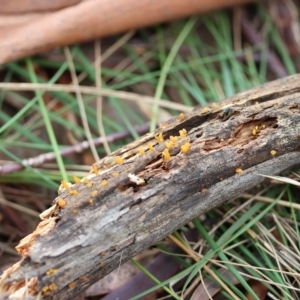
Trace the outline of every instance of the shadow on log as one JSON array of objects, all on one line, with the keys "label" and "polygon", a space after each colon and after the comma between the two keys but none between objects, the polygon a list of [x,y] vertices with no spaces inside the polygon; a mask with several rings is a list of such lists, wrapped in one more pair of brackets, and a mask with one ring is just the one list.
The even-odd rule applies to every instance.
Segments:
[{"label": "shadow on log", "polygon": [[2,291],[15,292],[14,299],[22,299],[26,292],[34,296],[40,293],[42,299],[72,299],[118,266],[149,246],[154,244],[194,218],[217,206],[233,199],[246,190],[265,180],[260,174],[273,175],[300,163],[299,146],[300,138],[300,75],[294,75],[241,93],[213,107],[207,108],[198,108],[189,113],[173,118],[156,130],[123,147],[94,165],[92,174],[73,185],[64,182],[59,190],[59,195],[54,201],[52,207],[42,214],[43,220],[38,226],[35,232],[22,240],[16,248],[22,256],[21,261],[5,271],[1,279]]}]

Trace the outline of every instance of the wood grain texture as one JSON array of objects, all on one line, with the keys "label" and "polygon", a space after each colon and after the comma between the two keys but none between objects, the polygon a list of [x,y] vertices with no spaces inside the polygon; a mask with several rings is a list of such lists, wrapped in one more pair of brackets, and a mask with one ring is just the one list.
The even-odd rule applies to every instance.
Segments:
[{"label": "wood grain texture", "polygon": [[[151,245],[161,240],[187,222],[213,208],[235,198],[246,190],[265,180],[259,174],[273,175],[300,163],[299,147],[300,125],[300,75],[294,75],[241,93],[223,102],[217,107],[208,111],[198,108],[189,113],[185,113],[183,120],[175,117],[152,133],[146,135],[119,150],[95,164],[99,174],[89,180],[90,186],[83,182],[63,191],[54,202],[53,206],[33,234],[23,240],[17,248],[23,258],[19,263],[5,272],[0,281],[3,290],[13,292],[18,290],[21,295],[27,288],[30,294],[42,293],[42,299],[72,299],[88,287],[117,267],[120,261],[124,262]],[[178,141],[170,151],[171,157],[168,161],[162,158],[162,152],[165,148],[165,143],[157,143],[156,137],[161,133],[165,141],[183,129],[187,129],[187,135]],[[145,180],[146,184],[138,186],[129,180],[128,173],[134,174]],[[191,144],[190,152],[182,153],[181,146],[187,142]],[[58,199],[63,199],[67,205],[62,209],[57,204]],[[116,165],[115,156],[121,156],[124,164]],[[149,150],[147,145],[150,141],[154,145],[154,151]],[[141,147],[146,151],[144,155],[138,154]],[[50,269],[56,269],[56,273],[48,275]],[[107,185],[101,187],[102,180],[107,180]],[[77,191],[78,195],[72,195],[70,190]],[[237,173],[235,169],[242,169],[243,173]],[[270,154],[272,150],[276,151],[275,155]],[[25,276],[29,281],[25,284]],[[20,295],[14,299],[21,299]]]}]

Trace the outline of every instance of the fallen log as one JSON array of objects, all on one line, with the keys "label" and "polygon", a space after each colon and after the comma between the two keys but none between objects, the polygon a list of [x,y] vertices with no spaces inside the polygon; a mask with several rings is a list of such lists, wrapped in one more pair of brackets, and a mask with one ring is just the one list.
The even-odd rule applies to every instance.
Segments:
[{"label": "fallen log", "polygon": [[296,75],[265,84],[234,96],[217,105],[205,108],[197,108],[192,111],[171,119],[156,130],[123,147],[95,164],[90,175],[82,180],[77,179],[73,185],[63,181],[52,207],[42,214],[43,221],[39,224],[35,232],[23,239],[16,248],[23,259],[2,274],[0,282],[1,290],[15,293],[13,299],[22,299],[26,293],[35,297],[40,294],[41,299],[72,299],[118,266],[146,248],[163,239],[172,232],[196,217],[215,207],[235,198],[264,180],[259,174],[273,175],[300,163],[299,146],[300,138],[300,75]]}]

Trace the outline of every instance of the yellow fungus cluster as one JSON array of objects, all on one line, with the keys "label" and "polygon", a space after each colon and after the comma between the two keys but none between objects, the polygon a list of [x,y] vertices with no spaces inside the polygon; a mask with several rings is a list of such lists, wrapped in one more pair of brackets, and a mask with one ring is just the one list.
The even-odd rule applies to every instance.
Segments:
[{"label": "yellow fungus cluster", "polygon": [[202,109],[202,113],[206,113],[210,111],[209,107],[205,107]]},{"label": "yellow fungus cluster", "polygon": [[154,151],[155,150],[151,142],[150,141],[147,145],[147,146],[150,151]]},{"label": "yellow fungus cluster", "polygon": [[112,174],[113,177],[118,177],[119,176],[119,172],[115,172],[113,173]]},{"label": "yellow fungus cluster", "polygon": [[89,199],[88,201],[91,206],[94,202],[94,200],[93,199]]},{"label": "yellow fungus cluster", "polygon": [[115,158],[115,162],[119,165],[123,164],[123,160],[120,156],[116,156]]},{"label": "yellow fungus cluster", "polygon": [[47,295],[49,295],[49,292],[57,290],[58,287],[57,286],[55,283],[53,283],[49,285],[42,288],[42,292]]},{"label": "yellow fungus cluster", "polygon": [[214,102],[212,104],[212,108],[218,108],[218,104]]},{"label": "yellow fungus cluster", "polygon": [[77,184],[81,183],[81,181],[77,176],[73,176],[74,182]]},{"label": "yellow fungus cluster", "polygon": [[72,282],[68,284],[68,286],[69,288],[73,288],[77,285],[76,282]]},{"label": "yellow fungus cluster", "polygon": [[168,149],[167,148],[165,149],[164,150],[162,153],[164,160],[169,160],[171,157]]},{"label": "yellow fungus cluster", "polygon": [[170,141],[165,142],[165,145],[167,149],[169,149],[173,148],[176,144],[178,140],[178,137],[176,136],[170,136]]},{"label": "yellow fungus cluster", "polygon": [[76,190],[71,190],[70,193],[72,195],[78,195],[78,191]]},{"label": "yellow fungus cluster", "polygon": [[176,145],[174,143],[170,141],[171,142],[165,142],[165,145],[167,149],[170,149],[174,147]]},{"label": "yellow fungus cluster", "polygon": [[183,113],[180,113],[179,118],[182,122],[183,121],[185,117]]},{"label": "yellow fungus cluster", "polygon": [[102,182],[100,184],[101,187],[103,187],[107,185],[108,184],[107,180],[102,180]]},{"label": "yellow fungus cluster", "polygon": [[49,269],[46,273],[46,275],[52,275],[57,273],[58,271],[58,269]]},{"label": "yellow fungus cluster", "polygon": [[259,128],[259,126],[255,126],[252,130],[251,134],[253,135],[257,135],[260,131],[260,130],[264,130],[266,127],[264,123],[263,126],[262,124]]},{"label": "yellow fungus cluster", "polygon": [[94,166],[92,166],[93,173],[96,175],[100,174],[99,173],[97,168],[94,164]]},{"label": "yellow fungus cluster", "polygon": [[185,144],[181,146],[181,149],[182,153],[186,153],[189,152],[191,145],[188,141],[186,144],[185,142]]},{"label": "yellow fungus cluster", "polygon": [[97,190],[93,190],[91,194],[93,195],[91,196],[95,196],[99,193],[98,192]]},{"label": "yellow fungus cluster", "polygon": [[77,209],[73,209],[72,212],[73,214],[77,214],[78,212],[78,210]]},{"label": "yellow fungus cluster", "polygon": [[167,127],[169,125],[167,123],[163,123],[159,125],[159,128],[163,129]]},{"label": "yellow fungus cluster", "polygon": [[61,184],[63,187],[63,188],[67,190],[71,188],[70,187],[69,183],[64,180],[63,181],[62,179]]},{"label": "yellow fungus cluster", "polygon": [[66,204],[66,201],[60,198],[60,199],[57,200],[58,207],[59,206],[61,209],[65,208]]},{"label": "yellow fungus cluster", "polygon": [[254,128],[251,133],[252,135],[256,135],[258,133],[256,129],[257,128]]},{"label": "yellow fungus cluster", "polygon": [[138,151],[140,155],[144,155],[145,153],[144,149],[140,147],[138,150]]},{"label": "yellow fungus cluster", "polygon": [[238,174],[243,172],[244,171],[240,168],[236,168],[238,169],[235,169],[235,172]]},{"label": "yellow fungus cluster", "polygon": [[270,153],[272,156],[276,155],[277,152],[275,150],[271,150]]},{"label": "yellow fungus cluster", "polygon": [[165,142],[164,141],[164,139],[161,132],[159,135],[155,137],[156,141],[159,143]]},{"label": "yellow fungus cluster", "polygon": [[171,142],[175,144],[176,142],[177,144],[178,138],[177,136],[176,136],[170,136],[170,138]]},{"label": "yellow fungus cluster", "polygon": [[185,129],[181,129],[183,130],[179,130],[179,135],[180,139],[182,139],[186,136],[187,132],[187,130]]}]

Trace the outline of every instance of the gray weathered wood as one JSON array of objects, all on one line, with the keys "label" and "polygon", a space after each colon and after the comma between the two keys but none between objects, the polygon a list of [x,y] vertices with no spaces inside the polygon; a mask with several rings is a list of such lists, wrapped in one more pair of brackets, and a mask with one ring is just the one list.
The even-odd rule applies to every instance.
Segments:
[{"label": "gray weathered wood", "polygon": [[[30,294],[34,295],[40,292],[42,299],[72,299],[92,284],[117,267],[120,261],[124,262],[151,245],[161,240],[187,222],[211,209],[236,197],[246,190],[258,184],[265,179],[257,174],[273,175],[300,163],[299,147],[300,125],[300,75],[295,75],[246,91],[226,100],[220,105],[205,112],[202,107],[184,115],[183,121],[175,117],[155,131],[120,149],[96,164],[99,174],[91,179],[92,187],[83,182],[72,186],[71,190],[76,190],[79,194],[71,195],[70,190],[65,190],[59,195],[45,220],[41,222],[35,233],[21,241],[18,250],[23,257],[20,263],[5,272],[1,280],[2,289],[10,291],[18,290],[28,281],[23,289],[28,289]],[[165,141],[171,136],[178,136],[181,129],[186,129],[188,133],[170,151],[172,159],[164,160],[161,154],[165,147],[165,143],[157,143],[155,138],[161,133]],[[138,185],[130,181],[128,174],[134,174],[145,180],[145,185]],[[188,153],[182,153],[180,146],[188,142],[192,145]],[[55,204],[58,199],[63,199],[67,205],[63,208]],[[121,156],[124,164],[116,165],[115,156]],[[150,151],[146,146],[150,141],[156,150]],[[56,274],[47,275],[47,271],[55,268]],[[100,187],[102,180],[107,180],[107,186]],[[144,155],[138,154],[141,147],[146,151]],[[242,174],[236,171],[242,169]]]}]

